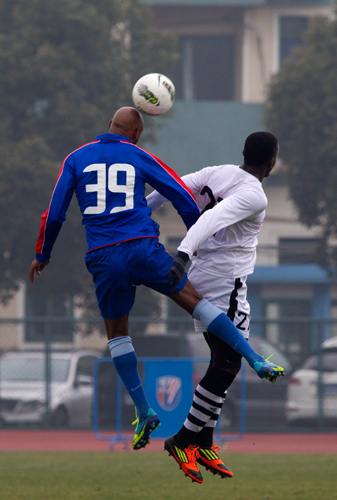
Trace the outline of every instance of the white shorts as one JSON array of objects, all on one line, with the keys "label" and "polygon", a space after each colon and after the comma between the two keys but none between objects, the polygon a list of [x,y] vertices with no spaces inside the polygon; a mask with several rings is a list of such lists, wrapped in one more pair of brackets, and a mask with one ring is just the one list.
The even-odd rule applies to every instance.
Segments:
[{"label": "white shorts", "polygon": [[[192,266],[188,274],[188,278],[195,289],[202,297],[208,300],[228,315],[235,325],[241,332],[245,338],[249,338],[250,318],[250,306],[247,300],[247,286],[246,282],[247,276],[239,278],[225,276],[221,277],[208,274],[203,272],[194,266]],[[207,329],[203,323],[198,320],[194,320],[195,332],[205,332]]]}]

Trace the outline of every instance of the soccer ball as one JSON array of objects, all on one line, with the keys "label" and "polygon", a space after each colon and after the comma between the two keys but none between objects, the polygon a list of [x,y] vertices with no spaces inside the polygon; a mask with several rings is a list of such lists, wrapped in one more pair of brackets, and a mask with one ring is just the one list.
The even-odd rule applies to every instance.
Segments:
[{"label": "soccer ball", "polygon": [[173,105],[175,97],[175,87],[171,80],[164,75],[157,73],[152,73],[144,76],[139,79],[134,86],[132,93],[132,97],[136,108],[149,115],[159,115],[167,112]]}]

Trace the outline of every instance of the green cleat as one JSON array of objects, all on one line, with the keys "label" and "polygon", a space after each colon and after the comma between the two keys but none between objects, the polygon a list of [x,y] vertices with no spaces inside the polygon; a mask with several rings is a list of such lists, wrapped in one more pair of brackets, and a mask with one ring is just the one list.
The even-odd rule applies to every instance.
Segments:
[{"label": "green cleat", "polygon": [[159,416],[150,408],[148,412],[146,417],[140,420],[137,415],[137,410],[136,413],[136,420],[131,425],[136,425],[135,434],[132,446],[134,450],[138,450],[145,447],[146,445],[150,443],[150,436],[151,432],[155,430],[160,424]]}]

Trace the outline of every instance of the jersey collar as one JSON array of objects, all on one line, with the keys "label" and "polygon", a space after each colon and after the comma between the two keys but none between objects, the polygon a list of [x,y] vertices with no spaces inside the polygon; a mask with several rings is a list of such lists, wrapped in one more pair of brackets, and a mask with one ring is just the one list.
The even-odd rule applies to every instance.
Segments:
[{"label": "jersey collar", "polygon": [[121,141],[132,142],[126,137],[121,135],[109,133],[105,133],[107,134],[102,134],[98,136],[97,136],[95,140],[106,141]]}]

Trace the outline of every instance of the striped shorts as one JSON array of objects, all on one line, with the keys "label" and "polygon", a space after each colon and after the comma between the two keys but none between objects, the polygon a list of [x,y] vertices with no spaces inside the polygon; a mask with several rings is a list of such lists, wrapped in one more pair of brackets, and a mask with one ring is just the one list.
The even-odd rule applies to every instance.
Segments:
[{"label": "striped shorts", "polygon": [[[247,276],[238,278],[227,276],[218,277],[204,272],[197,268],[192,266],[188,274],[188,279],[199,294],[227,314],[227,315],[244,336],[248,339],[249,335],[250,319],[250,307],[247,298],[247,286],[246,282]],[[207,330],[201,321],[194,320],[195,332],[204,332]]]}]

